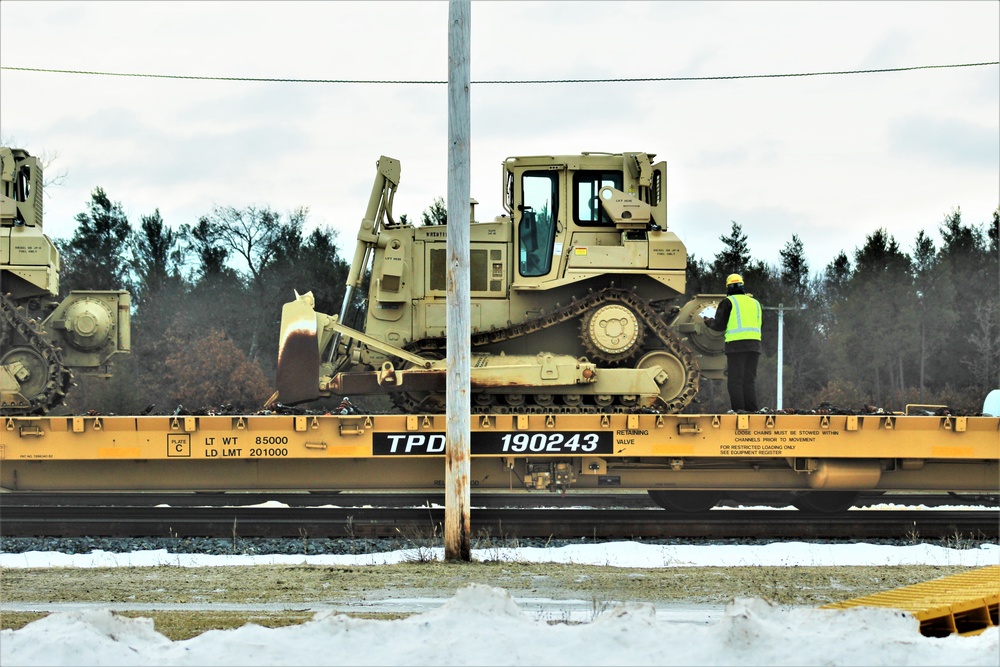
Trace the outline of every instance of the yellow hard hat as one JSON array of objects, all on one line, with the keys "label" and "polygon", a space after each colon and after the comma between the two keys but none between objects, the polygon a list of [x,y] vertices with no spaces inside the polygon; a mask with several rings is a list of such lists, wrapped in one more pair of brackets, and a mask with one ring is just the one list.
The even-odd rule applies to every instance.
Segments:
[{"label": "yellow hard hat", "polygon": [[740,274],[731,274],[727,277],[726,284],[727,287],[734,284],[743,284],[743,280]]}]

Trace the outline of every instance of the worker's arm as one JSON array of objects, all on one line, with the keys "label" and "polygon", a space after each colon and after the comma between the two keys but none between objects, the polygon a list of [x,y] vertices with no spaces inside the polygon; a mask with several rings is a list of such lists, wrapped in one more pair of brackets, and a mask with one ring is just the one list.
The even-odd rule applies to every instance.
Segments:
[{"label": "worker's arm", "polygon": [[732,308],[732,302],[727,298],[721,301],[716,311],[714,318],[704,318],[705,324],[711,329],[716,331],[725,332]]}]

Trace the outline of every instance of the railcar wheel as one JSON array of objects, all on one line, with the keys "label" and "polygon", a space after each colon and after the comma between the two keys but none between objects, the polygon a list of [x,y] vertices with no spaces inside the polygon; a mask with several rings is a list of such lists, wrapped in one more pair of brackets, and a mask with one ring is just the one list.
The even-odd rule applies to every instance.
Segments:
[{"label": "railcar wheel", "polygon": [[721,500],[722,494],[714,491],[677,491],[649,490],[648,493],[651,499],[659,506],[669,511],[681,513],[696,513],[708,511]]},{"label": "railcar wheel", "polygon": [[793,494],[791,504],[799,510],[805,512],[821,514],[833,514],[846,511],[852,507],[858,496],[857,492],[849,491],[810,491]]}]

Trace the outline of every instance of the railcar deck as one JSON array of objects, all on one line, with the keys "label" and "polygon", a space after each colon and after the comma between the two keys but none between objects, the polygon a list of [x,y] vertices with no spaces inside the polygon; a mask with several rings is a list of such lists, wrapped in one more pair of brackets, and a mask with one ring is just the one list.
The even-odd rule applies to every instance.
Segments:
[{"label": "railcar deck", "polygon": [[[1000,417],[877,415],[796,415],[756,414],[587,414],[473,415],[471,422],[471,482],[472,488],[549,491],[612,489],[874,490],[998,492],[1000,484]],[[290,490],[439,489],[443,486],[446,415],[379,415],[100,416],[5,417],[0,424],[0,487],[7,491],[76,490]]]}]

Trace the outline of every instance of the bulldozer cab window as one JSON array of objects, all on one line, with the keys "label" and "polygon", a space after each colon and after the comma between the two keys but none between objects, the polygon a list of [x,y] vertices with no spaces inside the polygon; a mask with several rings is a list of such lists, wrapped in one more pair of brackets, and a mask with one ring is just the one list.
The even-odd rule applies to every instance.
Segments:
[{"label": "bulldozer cab window", "polygon": [[10,180],[4,179],[3,186],[3,195],[21,203],[27,202],[31,192],[31,170],[29,166],[25,164],[17,167]]},{"label": "bulldozer cab window", "polygon": [[614,224],[605,212],[600,204],[599,192],[602,187],[609,186],[619,190],[622,190],[622,173],[617,171],[579,171],[574,176],[573,182],[576,195],[575,216],[575,222],[583,226],[606,226],[613,227]]},{"label": "bulldozer cab window", "polygon": [[[28,203],[32,193],[32,178],[31,167],[25,163],[16,167],[11,179],[3,179],[3,196],[21,204]],[[20,207],[14,205],[14,217],[4,218],[4,226],[24,226],[29,223],[25,218]]]},{"label": "bulldozer cab window", "polygon": [[519,270],[521,275],[530,277],[546,275],[551,270],[556,223],[558,216],[558,182],[556,173],[547,172],[527,172],[523,174],[521,186],[522,201],[520,205],[521,219],[518,225],[519,259]]}]

